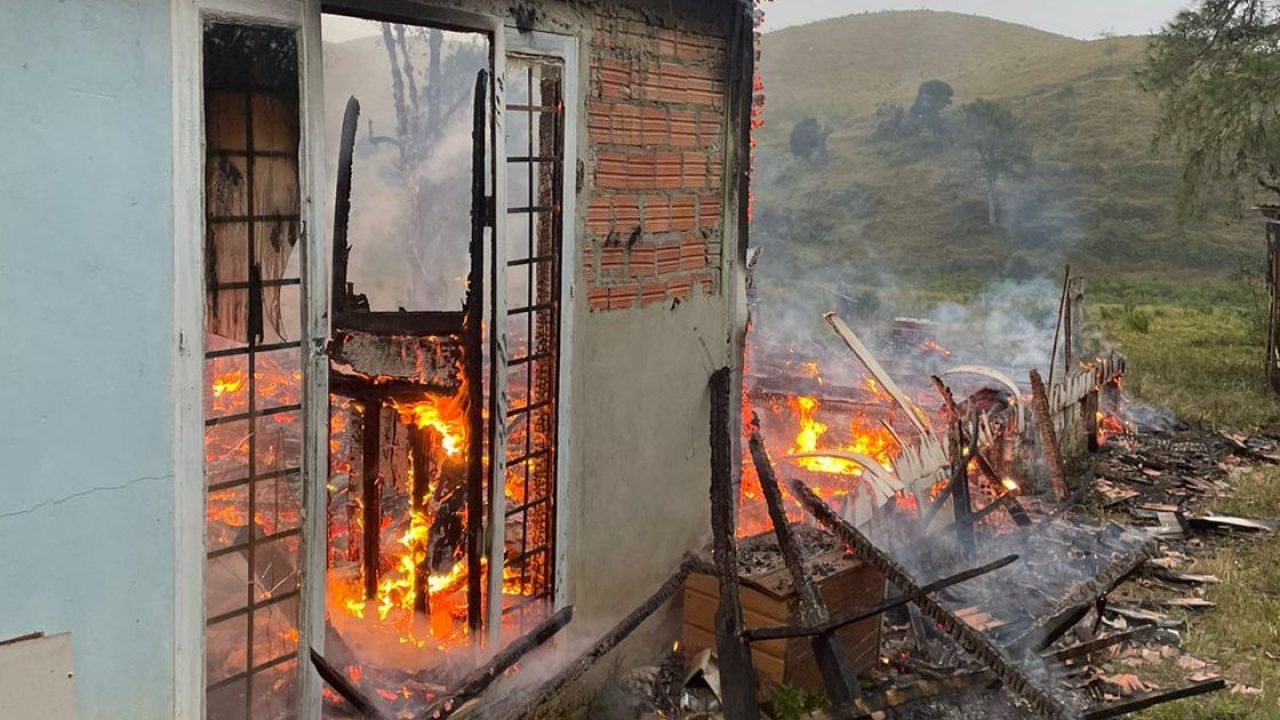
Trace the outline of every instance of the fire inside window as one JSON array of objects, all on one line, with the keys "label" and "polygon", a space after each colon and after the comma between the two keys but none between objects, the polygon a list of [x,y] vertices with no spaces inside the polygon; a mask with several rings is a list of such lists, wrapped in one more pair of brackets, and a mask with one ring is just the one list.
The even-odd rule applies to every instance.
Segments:
[{"label": "fire inside window", "polygon": [[206,644],[207,718],[283,718],[293,713],[296,698],[301,510],[302,397],[298,163],[299,125],[297,43],[291,31],[215,23],[204,31],[204,81],[206,138],[205,223],[205,314]]},{"label": "fire inside window", "polygon": [[[392,714],[457,681],[474,655],[466,649],[485,634],[490,609],[501,609],[503,638],[510,641],[547,614],[553,601],[564,184],[563,64],[558,60],[511,55],[501,98],[495,98],[490,37],[483,33],[324,14],[321,33],[339,39],[325,44],[326,121],[330,134],[333,223],[310,242],[333,241],[329,389],[329,469],[327,481],[309,480],[325,501],[325,574],[302,579],[302,397],[299,64],[292,31],[216,23],[205,29],[206,268],[207,702],[208,718],[285,718],[297,711],[300,585],[324,587],[327,661],[383,698]],[[494,167],[507,168],[506,237],[494,236]],[[501,542],[501,598],[485,597],[491,565],[486,536]],[[504,154],[491,150],[497,99],[507,117]],[[490,412],[505,407],[505,446],[491,447]],[[490,480],[488,454],[504,452],[507,474]],[[505,403],[485,384],[506,364]],[[490,497],[502,501],[503,528],[489,529]],[[505,321],[508,341],[503,354],[487,330]],[[326,694],[325,716],[343,716],[342,704]],[[506,242],[505,265],[491,263],[497,242]],[[506,306],[496,306],[495,286],[506,288]]]},{"label": "fire inside window", "polygon": [[514,596],[523,600],[506,604],[507,612],[545,611],[553,592],[558,402],[562,225],[564,119],[562,65],[559,60],[514,56],[507,58],[506,95],[508,199],[507,332],[509,358],[507,435],[505,579]]}]

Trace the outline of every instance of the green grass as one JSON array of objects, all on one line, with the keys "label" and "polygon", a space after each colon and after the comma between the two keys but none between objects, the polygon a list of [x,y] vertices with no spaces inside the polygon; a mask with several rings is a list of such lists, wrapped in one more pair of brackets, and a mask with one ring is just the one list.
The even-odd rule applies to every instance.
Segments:
[{"label": "green grass", "polygon": [[[1280,565],[1274,561],[1280,553],[1280,538],[1216,540],[1194,562],[1186,572],[1217,575],[1223,583],[1207,589],[1205,597],[1218,605],[1208,612],[1187,614],[1188,629],[1183,642],[1186,652],[1215,664],[1231,684],[1237,683],[1263,690],[1261,695],[1233,694],[1227,691],[1154,709],[1141,716],[1150,720],[1173,720],[1183,718],[1222,720],[1241,718],[1280,719],[1280,659],[1280,635]],[[1235,495],[1209,503],[1209,509],[1248,516],[1280,516],[1280,469],[1264,468],[1243,472],[1232,478]],[[1186,671],[1168,666],[1161,671],[1139,668],[1139,675],[1155,679],[1164,688],[1174,688],[1186,682]]]},{"label": "green grass", "polygon": [[[984,18],[950,13],[915,11],[862,14],[766,34],[761,65],[766,95],[766,125],[759,132],[753,184],[756,210],[752,241],[767,247],[769,260],[760,267],[765,281],[784,286],[798,277],[821,278],[842,284],[898,279],[913,282],[963,282],[1004,275],[1057,274],[1065,261],[1106,285],[1158,279],[1173,285],[1223,284],[1239,262],[1261,263],[1263,250],[1261,222],[1229,201],[1229,188],[1214,188],[1204,216],[1179,223],[1173,208],[1180,177],[1179,159],[1152,149],[1159,107],[1133,80],[1145,57],[1147,39],[1139,36],[1085,42]],[[941,78],[955,88],[955,106],[980,98],[1006,101],[1028,128],[1035,144],[1035,169],[1027,176],[1000,182],[1003,219],[997,228],[987,224],[984,185],[971,152],[952,140],[875,140],[872,136],[876,106],[888,102],[911,106],[920,82]],[[826,161],[810,162],[792,155],[787,144],[793,126],[811,116],[831,130]]]},{"label": "green grass", "polygon": [[[1250,429],[1280,424],[1280,401],[1269,389],[1264,372],[1265,334],[1248,311],[1233,306],[1192,308],[1167,305],[1102,305],[1093,314],[1110,346],[1122,352],[1129,360],[1126,388],[1134,398],[1157,407],[1166,408],[1184,420],[1222,428]],[[1144,333],[1137,318],[1145,318],[1147,325]]]},{"label": "green grass", "polygon": [[[1125,389],[1144,402],[1173,410],[1178,416],[1219,428],[1246,429],[1273,425],[1280,421],[1280,404],[1263,377],[1264,336],[1248,306],[1191,307],[1162,304],[1135,307],[1150,317],[1150,329],[1144,333],[1133,328],[1122,305],[1102,305],[1093,315],[1101,334],[1097,341],[1114,343],[1130,360]],[[1197,555],[1187,572],[1217,575],[1223,582],[1206,590],[1206,597],[1219,606],[1207,612],[1187,613],[1186,652],[1214,663],[1230,682],[1263,689],[1258,696],[1222,692],[1152,709],[1140,716],[1149,720],[1190,720],[1280,719],[1280,562],[1280,536],[1262,539],[1213,539]],[[1255,517],[1280,517],[1280,468],[1260,467],[1231,474],[1232,495],[1205,502],[1204,509]],[[1186,683],[1188,673],[1178,667],[1137,667],[1138,674],[1170,689]]]}]

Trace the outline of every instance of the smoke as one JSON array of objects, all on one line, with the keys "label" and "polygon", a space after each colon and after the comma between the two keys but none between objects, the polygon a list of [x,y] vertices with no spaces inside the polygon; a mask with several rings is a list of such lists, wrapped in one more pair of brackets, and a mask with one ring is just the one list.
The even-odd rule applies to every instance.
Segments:
[{"label": "smoke", "polygon": [[937,323],[939,342],[953,352],[954,359],[960,363],[985,365],[1008,371],[1016,378],[1025,377],[1030,368],[1046,371],[1052,351],[1057,323],[1057,306],[1061,290],[1048,280],[1042,278],[1028,281],[1000,280],[989,285],[969,303],[944,302],[932,309],[927,318]]}]

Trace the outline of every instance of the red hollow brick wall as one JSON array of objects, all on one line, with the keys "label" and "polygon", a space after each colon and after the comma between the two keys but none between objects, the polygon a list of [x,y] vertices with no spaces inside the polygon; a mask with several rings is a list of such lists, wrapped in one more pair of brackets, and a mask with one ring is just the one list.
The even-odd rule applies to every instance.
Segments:
[{"label": "red hollow brick wall", "polygon": [[623,17],[598,15],[590,55],[590,85],[586,108],[589,149],[586,161],[588,203],[583,263],[591,312],[665,304],[669,307],[698,293],[719,295],[724,199],[722,188],[726,115],[726,43],[724,38],[685,29],[665,29]]}]

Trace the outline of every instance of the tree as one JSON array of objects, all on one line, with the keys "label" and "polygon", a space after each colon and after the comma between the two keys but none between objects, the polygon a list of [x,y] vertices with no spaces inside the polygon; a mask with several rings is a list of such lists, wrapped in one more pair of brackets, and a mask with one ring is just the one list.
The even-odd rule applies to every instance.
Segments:
[{"label": "tree", "polygon": [[1025,128],[1006,105],[993,101],[979,99],[960,108],[959,136],[963,144],[975,152],[987,184],[989,223],[994,226],[997,222],[996,199],[996,186],[1001,177],[1020,174],[1029,169],[1032,163],[1032,142]]},{"label": "tree", "polygon": [[826,143],[831,131],[821,127],[816,119],[808,118],[794,125],[790,138],[790,149],[793,154],[811,162],[815,157],[824,158],[827,153]]},{"label": "tree", "polygon": [[918,89],[917,97],[910,111],[911,118],[918,126],[931,129],[936,133],[940,135],[944,127],[942,112],[951,105],[954,94],[954,90],[951,85],[943,81],[935,79],[922,83]]},{"label": "tree", "polygon": [[1161,117],[1157,127],[1157,141],[1173,145],[1184,157],[1183,183],[1178,196],[1180,212],[1192,208],[1212,180],[1230,180],[1239,192],[1243,182],[1254,182],[1271,195],[1280,196],[1280,83],[1280,6],[1264,0],[1199,0],[1192,9],[1184,10],[1151,41],[1146,64],[1138,77],[1143,88],[1160,99]]}]

